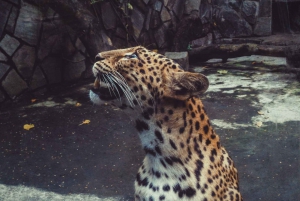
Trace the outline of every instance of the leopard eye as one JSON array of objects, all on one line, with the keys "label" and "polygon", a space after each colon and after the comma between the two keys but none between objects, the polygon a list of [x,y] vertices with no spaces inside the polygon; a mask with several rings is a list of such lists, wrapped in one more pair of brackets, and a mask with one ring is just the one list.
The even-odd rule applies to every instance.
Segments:
[{"label": "leopard eye", "polygon": [[138,58],[137,57],[137,55],[136,54],[133,54],[129,55],[125,55],[125,58],[130,59]]}]

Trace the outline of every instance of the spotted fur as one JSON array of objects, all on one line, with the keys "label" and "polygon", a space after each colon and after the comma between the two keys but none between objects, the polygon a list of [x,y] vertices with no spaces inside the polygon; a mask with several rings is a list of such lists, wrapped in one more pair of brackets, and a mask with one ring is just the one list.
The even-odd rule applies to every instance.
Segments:
[{"label": "spotted fur", "polygon": [[102,52],[97,55],[98,60],[93,67],[93,72],[96,77],[95,87],[100,93],[93,89],[90,93],[91,100],[95,103],[100,104],[105,100],[118,99],[127,100],[123,103],[123,107],[131,107],[135,113],[137,130],[146,155],[141,166],[138,171],[135,182],[135,201],[175,201],[179,200],[196,201],[224,200],[242,200],[238,187],[238,175],[232,160],[220,143],[219,136],[214,132],[204,107],[198,95],[206,91],[209,84],[207,78],[201,74],[183,71],[177,63],[159,54],[138,46],[139,47]]}]

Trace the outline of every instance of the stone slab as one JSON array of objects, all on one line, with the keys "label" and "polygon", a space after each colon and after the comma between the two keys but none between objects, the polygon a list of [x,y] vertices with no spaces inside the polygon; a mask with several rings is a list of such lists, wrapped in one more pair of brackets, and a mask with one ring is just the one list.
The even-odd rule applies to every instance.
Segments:
[{"label": "stone slab", "polygon": [[42,22],[42,14],[38,7],[31,5],[32,4],[23,3],[22,7],[21,7],[19,16],[16,25],[15,32],[15,36],[22,39],[23,40],[32,45],[36,45],[38,41],[41,26]]},{"label": "stone slab", "polygon": [[116,26],[117,18],[111,5],[110,2],[106,2],[101,5],[101,13],[103,21],[104,26],[107,30],[112,29],[114,29]]},{"label": "stone slab", "polygon": [[201,0],[186,0],[185,5],[185,13],[187,14],[191,14],[192,11],[199,11],[201,3]]},{"label": "stone slab", "polygon": [[168,11],[165,7],[163,7],[160,16],[161,14],[161,18],[162,22],[165,22],[171,20],[171,17]]},{"label": "stone slab", "polygon": [[81,59],[85,57],[78,52],[77,52],[72,59],[73,60],[78,62],[67,62],[65,66],[64,67],[64,81],[70,82],[68,81],[73,81],[82,77],[83,73],[84,72],[86,68],[85,64],[85,60],[83,60]]},{"label": "stone slab", "polygon": [[5,100],[5,96],[3,92],[0,90],[0,102],[3,102]]},{"label": "stone slab", "polygon": [[8,20],[6,28],[7,31],[12,34],[14,33],[15,26],[18,14],[18,8],[13,6],[9,17]]},{"label": "stone slab", "polygon": [[9,14],[12,6],[13,5],[4,1],[0,1],[0,36],[1,36],[5,28],[6,23],[8,19]]},{"label": "stone slab", "polygon": [[2,86],[10,97],[14,99],[17,96],[21,94],[24,90],[28,88],[27,83],[19,76],[15,70],[11,70],[9,73],[2,82]]},{"label": "stone slab", "polygon": [[254,28],[254,34],[258,36],[264,36],[271,35],[272,33],[272,21],[271,17],[259,17],[259,19],[258,17],[255,25]]},{"label": "stone slab", "polygon": [[34,47],[26,46],[28,45],[24,45],[19,49],[17,50],[12,59],[21,75],[26,79],[30,78],[33,72],[33,70],[36,58],[36,52]]},{"label": "stone slab", "polygon": [[171,59],[178,63],[181,67],[182,68],[185,70],[187,70],[189,67],[189,61],[188,52],[166,52],[165,55],[166,57]]},{"label": "stone slab", "polygon": [[194,40],[190,42],[191,46],[191,48],[194,48],[203,46],[212,44],[213,40],[213,35],[214,34],[210,33],[208,34],[207,35],[207,36]]},{"label": "stone slab", "polygon": [[133,28],[134,36],[138,39],[143,28],[144,18],[145,18],[143,14],[137,9],[133,9],[131,17],[131,20]]},{"label": "stone slab", "polygon": [[48,57],[42,62],[41,66],[46,75],[47,80],[49,84],[60,83],[62,80],[62,71],[63,67],[62,62],[59,58],[55,57]]},{"label": "stone slab", "polygon": [[256,21],[256,17],[258,16],[259,12],[259,2],[253,1],[244,1],[242,4],[241,13],[245,20],[251,24],[254,24]]},{"label": "stone slab", "polygon": [[154,37],[156,41],[158,48],[163,48],[167,47],[167,41],[166,28],[163,24],[154,34]]},{"label": "stone slab", "polygon": [[30,84],[30,89],[33,90],[37,89],[38,88],[46,85],[47,83],[46,79],[44,75],[39,66],[37,66],[34,72],[31,80],[29,86]]},{"label": "stone slab", "polygon": [[10,36],[6,34],[3,39],[2,39],[0,43],[0,47],[10,56],[13,54],[20,44],[20,42],[16,39],[15,38]]},{"label": "stone slab", "polygon": [[260,7],[259,16],[262,17],[271,17],[272,15],[272,0],[260,0]]},{"label": "stone slab", "polygon": [[10,66],[8,64],[0,63],[0,79],[3,77],[8,70]]},{"label": "stone slab", "polygon": [[0,61],[7,61],[7,57],[0,51]]}]

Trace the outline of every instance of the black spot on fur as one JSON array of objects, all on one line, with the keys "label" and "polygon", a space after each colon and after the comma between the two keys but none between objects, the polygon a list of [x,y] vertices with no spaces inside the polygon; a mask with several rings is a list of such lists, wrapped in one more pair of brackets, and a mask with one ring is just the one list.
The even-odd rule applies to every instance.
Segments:
[{"label": "black spot on fur", "polygon": [[143,121],[138,119],[137,121],[136,119],[136,129],[140,132],[142,132],[144,130],[149,130],[149,125],[145,122]]},{"label": "black spot on fur", "polygon": [[136,177],[136,180],[139,186],[147,186],[149,182],[148,181],[147,177],[143,179],[141,179],[141,177],[139,173],[138,173]]},{"label": "black spot on fur", "polygon": [[169,141],[172,148],[176,150],[177,150],[177,147],[174,142],[170,139]]},{"label": "black spot on fur", "polygon": [[169,192],[168,191],[170,190],[170,186],[167,184],[163,186],[163,191]]},{"label": "black spot on fur", "polygon": [[199,121],[196,121],[195,125],[195,129],[198,131],[200,129],[200,125]]},{"label": "black spot on fur", "polygon": [[208,134],[209,129],[208,125],[205,125],[203,128],[203,129],[206,135],[207,134]]},{"label": "black spot on fur", "polygon": [[155,135],[162,144],[164,141],[164,140],[160,131],[156,130],[155,131]]}]

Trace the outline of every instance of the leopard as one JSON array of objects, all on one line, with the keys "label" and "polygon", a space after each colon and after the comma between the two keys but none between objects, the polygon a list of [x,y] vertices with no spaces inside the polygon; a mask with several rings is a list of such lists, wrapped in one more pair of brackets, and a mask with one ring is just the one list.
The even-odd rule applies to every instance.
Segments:
[{"label": "leopard", "polygon": [[238,173],[230,156],[220,142],[220,138],[215,132],[200,97],[209,88],[209,82],[207,77],[201,73],[186,71],[177,63],[154,50],[152,51],[142,46],[111,50],[98,53],[92,70],[95,77],[95,81],[89,93],[90,99],[96,106],[115,101],[119,103],[119,107],[131,111],[135,128],[140,139],[145,156],[136,176],[134,184],[135,191],[134,196],[135,201],[229,201],[243,201],[238,184]]}]

